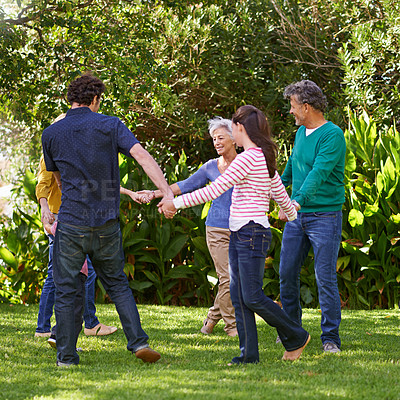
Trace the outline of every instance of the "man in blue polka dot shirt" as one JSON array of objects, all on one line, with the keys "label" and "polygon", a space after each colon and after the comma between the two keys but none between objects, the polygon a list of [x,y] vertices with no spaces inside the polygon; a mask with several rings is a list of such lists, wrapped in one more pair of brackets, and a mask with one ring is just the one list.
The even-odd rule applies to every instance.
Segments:
[{"label": "man in blue polka dot shirt", "polygon": [[43,152],[47,170],[52,171],[62,191],[62,203],[59,211],[58,222],[54,245],[53,275],[56,286],[56,299],[55,311],[57,326],[57,366],[68,366],[80,363],[76,349],[76,335],[74,329],[74,301],[76,294],[80,270],[88,254],[90,258],[97,275],[115,305],[128,341],[128,349],[145,362],[155,362],[160,358],[160,354],[149,347],[147,335],[142,328],[137,308],[123,268],[124,258],[119,220],[120,184],[118,156],[119,152],[135,159],[163,194],[165,199],[173,199],[173,194],[159,166],[120,119],[98,113],[101,97],[106,87],[101,80],[89,74],[83,74],[69,85],[67,97],[71,107],[64,118],[45,129],[42,136]]}]

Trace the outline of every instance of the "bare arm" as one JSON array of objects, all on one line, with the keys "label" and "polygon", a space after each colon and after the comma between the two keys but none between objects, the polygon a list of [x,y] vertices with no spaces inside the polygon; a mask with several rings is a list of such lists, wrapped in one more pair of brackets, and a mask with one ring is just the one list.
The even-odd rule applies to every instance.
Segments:
[{"label": "bare arm", "polygon": [[161,192],[162,196],[167,199],[173,199],[174,195],[165,178],[160,168],[151,155],[139,144],[135,144],[130,150],[130,153],[142,167],[145,172]]},{"label": "bare arm", "polygon": [[[178,195],[182,194],[182,193],[177,183],[173,183],[175,184],[170,185],[170,187],[174,195]],[[155,190],[154,193],[155,198],[158,198],[163,197],[161,191],[159,190]]]},{"label": "bare arm", "polygon": [[120,193],[123,194],[128,195],[134,201],[140,204],[150,202],[153,198],[154,200],[154,191],[147,191],[135,192],[120,186]]},{"label": "bare arm", "polygon": [[55,220],[55,218],[52,212],[50,211],[47,199],[43,197],[39,198],[39,203],[41,207],[41,220],[45,229],[49,234],[51,226]]},{"label": "bare arm", "polygon": [[53,174],[58,186],[60,189],[61,191],[62,187],[61,180],[61,176],[59,171],[53,171]]},{"label": "bare arm", "polygon": [[[135,192],[139,195],[146,195],[148,200],[149,201],[150,201],[156,198],[160,198],[163,197],[161,190],[142,190],[137,192]],[[177,183],[173,183],[175,184],[170,185],[170,187],[174,195],[178,195],[182,194],[182,193]]]},{"label": "bare arm", "polygon": [[43,224],[46,222],[50,224],[52,224],[53,223],[55,219],[53,213],[50,211],[47,199],[43,197],[42,196],[39,200],[39,203],[41,207],[41,220]]}]

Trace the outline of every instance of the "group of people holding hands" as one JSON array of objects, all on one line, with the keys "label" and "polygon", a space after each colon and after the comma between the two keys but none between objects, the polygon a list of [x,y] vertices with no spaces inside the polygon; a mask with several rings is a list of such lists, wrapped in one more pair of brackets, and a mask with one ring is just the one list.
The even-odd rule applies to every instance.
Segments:
[{"label": "group of people holding hands", "polygon": [[[339,329],[341,314],[336,275],[336,264],[341,238],[341,209],[344,202],[344,184],[345,142],[342,130],[324,118],[326,98],[315,82],[305,80],[289,85],[284,94],[291,104],[290,112],[299,126],[291,155],[282,176],[278,175],[276,161],[277,151],[266,116],[256,107],[249,105],[239,107],[230,120],[217,117],[209,121],[209,132],[219,157],[208,161],[187,179],[169,186],[159,166],[126,126],[117,118],[97,113],[105,86],[100,79],[85,73],[70,84],[67,97],[71,107],[64,117],[45,129],[42,136],[43,157],[47,173],[51,173],[62,194],[57,224],[53,229],[52,273],[56,290],[55,310],[57,326],[56,330],[57,366],[68,366],[80,363],[76,345],[82,325],[82,296],[85,271],[81,267],[89,262],[115,305],[128,341],[128,349],[145,362],[156,362],[162,355],[149,347],[147,335],[142,328],[136,304],[123,269],[124,263],[119,217],[120,193],[129,195],[135,202],[146,203],[156,198],[162,198],[158,204],[159,212],[172,219],[177,210],[212,201],[206,220],[206,239],[219,279],[218,294],[201,327],[201,333],[210,334],[219,320],[223,319],[226,335],[239,337],[240,354],[232,359],[228,365],[260,362],[255,313],[277,330],[277,342],[281,342],[285,349],[282,359],[292,361],[298,359],[311,339],[309,333],[302,327],[300,297],[300,269],[311,247],[314,252],[314,265],[321,309],[322,342],[324,352],[340,352]],[[280,206],[279,217],[286,222],[283,234],[280,264],[280,283],[282,308],[263,293],[265,261],[272,237],[268,217],[269,206],[271,198]],[[118,157],[120,152],[137,160],[158,190],[134,192],[120,187]],[[53,224],[53,218],[44,205],[39,193],[43,224]],[[285,188],[291,185],[291,199]],[[237,155],[238,146],[244,150]]]}]

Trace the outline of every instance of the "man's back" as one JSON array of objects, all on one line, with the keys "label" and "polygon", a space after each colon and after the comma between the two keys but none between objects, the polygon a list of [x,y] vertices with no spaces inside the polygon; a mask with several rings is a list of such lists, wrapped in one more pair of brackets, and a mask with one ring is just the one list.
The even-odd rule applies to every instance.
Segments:
[{"label": "man's back", "polygon": [[47,170],[60,172],[62,183],[62,203],[59,215],[60,221],[74,225],[85,226],[100,226],[109,220],[118,218],[119,212],[119,188],[120,182],[118,162],[118,151],[130,156],[129,151],[138,141],[125,125],[117,118],[92,112],[89,107],[77,107],[69,110],[65,118],[47,128],[43,134],[43,147]]}]

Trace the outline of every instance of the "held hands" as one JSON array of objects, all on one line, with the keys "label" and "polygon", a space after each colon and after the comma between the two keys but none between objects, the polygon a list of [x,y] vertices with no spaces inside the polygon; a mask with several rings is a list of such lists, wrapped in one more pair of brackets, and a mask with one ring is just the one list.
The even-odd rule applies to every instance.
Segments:
[{"label": "held hands", "polygon": [[[148,203],[153,200],[156,196],[154,191],[148,190],[143,190],[135,192],[125,188],[120,187],[121,193],[130,196],[132,200],[140,204]],[[177,211],[173,203],[173,197],[165,196],[159,204],[157,205],[159,213],[163,213],[166,218],[170,219],[174,216]]]},{"label": "held hands", "polygon": [[54,213],[51,213],[49,209],[45,207],[42,207],[42,215],[41,219],[44,229],[47,234],[53,234],[52,231],[52,227],[57,224],[55,224],[55,218],[53,214]]},{"label": "held hands", "polygon": [[51,225],[55,220],[55,218],[53,214],[48,208],[46,209],[42,208],[42,211],[41,220],[43,224],[47,224]]},{"label": "held hands", "polygon": [[132,192],[136,194],[137,200],[134,201],[137,201],[139,203],[148,203],[154,199],[155,198],[155,194],[154,191],[148,190],[143,190],[136,192]]},{"label": "held hands", "polygon": [[50,234],[54,236],[56,231],[57,223],[57,221],[52,224],[48,224],[47,222],[43,224],[45,230],[50,236]]},{"label": "held hands", "polygon": [[288,219],[285,213],[282,208],[279,209],[279,213],[278,215],[280,220],[286,222],[288,221]]},{"label": "held hands", "polygon": [[55,218],[54,214],[50,211],[48,204],[47,199],[43,198],[40,199],[41,209],[41,221],[46,231],[49,233],[48,229],[46,228],[50,227],[54,223],[55,219]]},{"label": "held hands", "polygon": [[43,227],[46,233],[50,235],[51,233],[52,235],[52,225],[46,222],[43,222]]},{"label": "held hands", "polygon": [[124,188],[122,193],[128,195],[134,201],[140,204],[143,204],[148,203],[154,199],[155,198],[154,193],[154,191],[146,190],[135,192],[128,189]]},{"label": "held hands", "polygon": [[158,205],[158,209],[159,213],[163,213],[166,218],[171,219],[172,219],[176,212],[177,211],[175,207],[172,199],[167,198],[163,198]]},{"label": "held hands", "polygon": [[[288,218],[282,208],[279,209],[279,213],[278,215],[280,220],[286,222],[288,222]],[[301,207],[295,200],[292,200],[292,203],[296,210],[297,211],[299,211]]]},{"label": "held hands", "polygon": [[[159,213],[163,213],[166,218],[171,219],[172,219],[176,212],[177,211],[173,203],[173,195],[172,197],[166,196],[164,196],[162,200],[157,205]],[[157,197],[161,197],[160,194],[156,195],[155,191],[146,190],[142,190],[135,193],[138,195],[143,197],[142,198],[149,199],[145,202],[148,202],[152,200]]]},{"label": "held hands", "polygon": [[[163,213],[166,218],[171,219],[172,219],[176,212],[177,211],[173,203],[173,199],[168,198],[164,197],[157,206],[158,208],[159,213]],[[133,192],[131,193],[135,193],[137,197],[135,201],[142,203],[147,203],[154,199],[155,197],[155,193],[154,191],[146,190],[141,190],[143,191]],[[137,200],[139,197],[139,201]]]},{"label": "held hands", "polygon": [[55,218],[54,214],[50,211],[49,205],[46,197],[42,197],[39,199],[39,203],[41,208],[41,221],[45,230],[48,234],[50,234],[52,224],[55,222]]}]

